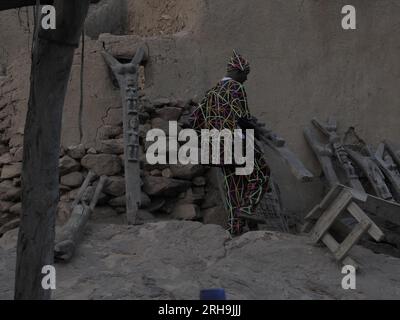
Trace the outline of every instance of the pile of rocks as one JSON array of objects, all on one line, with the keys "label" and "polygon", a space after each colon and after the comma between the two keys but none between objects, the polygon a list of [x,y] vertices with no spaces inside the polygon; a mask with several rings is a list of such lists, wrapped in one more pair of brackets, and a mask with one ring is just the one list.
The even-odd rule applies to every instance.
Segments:
[{"label": "pile of rocks", "polygon": [[[194,101],[180,102],[162,99],[152,102],[148,101],[145,96],[140,96],[140,109],[141,180],[137,182],[142,186],[140,218],[145,219],[172,219],[204,221],[212,223],[221,211],[218,189],[211,183],[209,170],[205,166],[197,165],[151,165],[146,162],[145,152],[149,145],[146,141],[146,133],[153,128],[163,129],[168,134],[168,121],[178,121],[178,130],[190,126],[190,116]],[[103,120],[103,124],[98,130],[96,142],[88,147],[82,144],[62,149],[60,155],[60,200],[58,214],[58,221],[62,224],[66,222],[70,215],[70,205],[75,198],[89,170],[99,176],[104,175],[108,176],[108,181],[104,189],[92,218],[102,222],[125,223],[126,202],[125,193],[124,166],[124,153],[122,119],[122,108],[116,108],[108,111]],[[2,233],[17,226],[19,221],[18,217],[21,211],[21,175],[22,148],[9,150],[0,157],[1,178],[0,187],[0,204],[1,208],[0,225]],[[96,185],[92,185],[89,192],[94,191]]]}]

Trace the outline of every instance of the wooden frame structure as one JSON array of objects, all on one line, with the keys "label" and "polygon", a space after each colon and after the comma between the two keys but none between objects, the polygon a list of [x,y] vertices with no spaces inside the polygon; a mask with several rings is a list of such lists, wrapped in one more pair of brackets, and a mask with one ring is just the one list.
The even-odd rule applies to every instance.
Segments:
[{"label": "wooden frame structure", "polygon": [[[345,265],[352,265],[357,268],[357,264],[348,254],[352,247],[360,240],[363,235],[367,234],[373,238],[377,242],[382,241],[384,237],[383,233],[379,228],[358,205],[357,201],[365,202],[367,199],[367,195],[342,185],[336,185],[327,195],[320,204],[315,207],[305,218],[306,222],[303,228],[303,232],[310,232],[311,241],[315,244],[322,241],[334,255],[335,259],[341,262]],[[330,229],[334,223],[340,216],[346,212],[352,216],[357,222],[354,228],[347,236],[341,244],[330,234]]]}]

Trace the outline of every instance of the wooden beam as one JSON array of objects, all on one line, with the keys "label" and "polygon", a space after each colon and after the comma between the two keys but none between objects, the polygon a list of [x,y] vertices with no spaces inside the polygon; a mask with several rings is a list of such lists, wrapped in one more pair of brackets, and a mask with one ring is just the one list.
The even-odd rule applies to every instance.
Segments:
[{"label": "wooden beam", "polygon": [[[0,11],[12,9],[19,8],[27,6],[31,6],[36,5],[36,0],[2,0],[0,3]],[[54,2],[54,0],[40,0],[40,2],[42,5],[47,4],[53,4]]]},{"label": "wooden beam", "polygon": [[59,197],[59,155],[61,135],[62,113],[74,55],[75,49],[70,43],[78,43],[81,35],[83,26],[89,5],[89,0],[56,0],[55,5],[58,16],[58,29],[49,31],[41,29],[32,54],[30,93],[24,133],[24,147],[22,175],[22,210],[17,249],[17,256],[15,286],[15,299],[34,300],[51,299],[51,291],[43,288],[41,284],[43,266],[54,264],[54,246],[56,213]]}]

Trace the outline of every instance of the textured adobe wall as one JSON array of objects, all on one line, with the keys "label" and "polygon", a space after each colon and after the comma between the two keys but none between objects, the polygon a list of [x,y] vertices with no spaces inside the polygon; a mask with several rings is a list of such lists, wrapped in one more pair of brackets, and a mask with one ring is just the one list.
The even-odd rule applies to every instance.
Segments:
[{"label": "textured adobe wall", "polygon": [[[184,100],[203,93],[224,75],[226,62],[233,48],[244,54],[253,65],[247,86],[251,110],[286,139],[291,147],[318,176],[319,170],[314,157],[304,141],[302,130],[312,117],[324,119],[331,115],[337,116],[342,131],[352,124],[367,141],[375,144],[384,138],[396,140],[400,133],[399,119],[400,55],[398,24],[400,4],[390,0],[354,0],[350,2],[357,8],[358,29],[354,31],[341,30],[341,7],[349,2],[340,0],[242,0],[132,1],[128,0],[127,30],[144,36],[165,34],[144,39],[149,48],[150,59],[146,72],[147,94],[153,98],[167,97]],[[119,92],[113,88],[100,54],[103,44],[112,51],[124,51],[128,53],[141,40],[134,36],[118,37],[103,36],[98,40],[88,41],[85,74],[85,141],[94,142],[96,131],[107,112],[120,106]],[[21,131],[26,105],[27,85],[29,74],[29,36],[18,23],[18,17],[14,11],[1,14],[0,42],[7,59],[0,57],[0,63],[6,61],[14,89],[11,97],[0,97],[12,101],[16,115],[9,136]],[[299,187],[287,173],[281,173],[282,164],[271,160],[292,210],[306,211],[322,191],[318,184]],[[77,113],[79,102],[79,50],[77,52],[65,109],[63,140],[64,145],[77,143]],[[309,199],[303,203],[304,208],[298,208],[300,198]],[[12,18],[16,25],[9,28]],[[21,138],[14,138],[16,144]],[[114,32],[109,29],[100,31]]]}]

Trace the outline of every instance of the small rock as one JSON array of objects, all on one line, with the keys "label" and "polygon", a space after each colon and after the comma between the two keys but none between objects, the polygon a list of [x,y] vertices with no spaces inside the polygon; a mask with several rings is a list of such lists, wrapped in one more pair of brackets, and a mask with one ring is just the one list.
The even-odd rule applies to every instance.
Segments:
[{"label": "small rock", "polygon": [[0,212],[4,213],[5,212],[9,211],[9,209],[15,204],[12,202],[4,201],[0,201]]},{"label": "small rock", "polygon": [[0,226],[1,226],[9,222],[10,221],[16,217],[9,213],[3,213],[1,214],[0,212]]},{"label": "small rock", "polygon": [[140,208],[146,208],[150,206],[151,204],[151,200],[150,198],[146,193],[142,192],[141,193],[141,203]]},{"label": "small rock", "polygon": [[183,165],[177,164],[179,165],[171,165],[170,168],[172,172],[174,178],[184,179],[187,180],[191,180],[198,176],[201,176],[205,171],[205,167],[200,165]]},{"label": "small rock", "polygon": [[21,175],[22,167],[22,163],[18,162],[20,163],[15,163],[7,165],[4,165],[1,172],[1,179],[10,179]]},{"label": "small rock", "polygon": [[17,148],[17,149],[12,157],[12,162],[22,162],[23,158],[23,149],[24,148],[21,147]]},{"label": "small rock", "polygon": [[157,99],[152,101],[152,102],[155,107],[159,107],[168,105],[172,102],[167,98],[161,98]]},{"label": "small rock", "polygon": [[79,171],[80,167],[80,163],[68,156],[65,156],[61,158],[59,162],[59,167],[60,175],[65,175],[72,172],[77,171]]},{"label": "small rock", "polygon": [[69,192],[71,189],[71,188],[62,184],[60,184],[59,188],[61,193]]},{"label": "small rock", "polygon": [[113,176],[109,177],[107,182],[104,187],[103,191],[107,194],[118,197],[124,195],[125,193],[125,180],[123,177],[117,176]]},{"label": "small rock", "polygon": [[203,221],[204,224],[214,224],[222,226],[223,228],[227,228],[228,226],[228,217],[225,209],[221,206],[217,206],[217,207],[210,208],[206,210],[202,211]]},{"label": "small rock", "polygon": [[6,153],[1,156],[0,157],[0,166],[10,164],[12,162],[12,158],[10,153]]},{"label": "small rock", "polygon": [[126,212],[126,207],[122,206],[123,207],[114,207],[114,209],[117,213],[118,215],[125,214]]},{"label": "small rock", "polygon": [[84,178],[82,173],[80,172],[73,172],[71,173],[70,173],[61,177],[61,184],[66,185],[64,186],[72,187],[72,188],[81,186],[83,182]]},{"label": "small rock", "polygon": [[166,203],[166,200],[163,198],[159,198],[157,199],[153,199],[150,205],[147,209],[148,211],[153,213],[158,211],[164,207]]},{"label": "small rock", "polygon": [[150,171],[150,175],[153,176],[161,176],[161,172],[162,174],[161,170],[157,169],[153,169],[155,170]]},{"label": "small rock", "polygon": [[67,153],[71,158],[79,160],[83,158],[85,155],[85,146],[82,144],[80,144],[76,146],[71,146],[67,148]]},{"label": "small rock", "polygon": [[199,215],[199,209],[196,205],[190,204],[179,204],[174,207],[172,216],[177,219],[188,220],[192,220],[196,219]]},{"label": "small rock", "polygon": [[173,174],[170,168],[166,168],[162,170],[162,176],[166,178],[173,178]]},{"label": "small rock", "polygon": [[153,196],[174,196],[178,193],[185,191],[191,186],[191,183],[187,181],[167,178],[163,177],[146,176],[143,179],[144,184],[143,189],[148,195]]},{"label": "small rock", "polygon": [[124,153],[124,144],[123,139],[111,139],[107,140],[103,140],[99,142],[99,146],[98,151],[102,153],[111,154],[115,154],[119,155]]},{"label": "small rock", "polygon": [[95,148],[90,148],[87,150],[87,154],[97,154],[97,152]]},{"label": "small rock", "polygon": [[153,129],[158,129],[162,130],[165,134],[166,135],[170,134],[169,133],[169,122],[160,118],[153,118],[151,121],[152,130]]},{"label": "small rock", "polygon": [[182,109],[177,107],[164,107],[156,110],[156,115],[160,118],[166,121],[177,121],[180,117],[182,113]]},{"label": "small rock", "polygon": [[17,218],[5,224],[1,227],[0,228],[0,236],[1,236],[7,232],[14,229],[18,227],[20,223],[20,218]]},{"label": "small rock", "polygon": [[21,177],[19,176],[14,178],[13,179],[13,186],[18,187],[22,186],[21,185]]},{"label": "small rock", "polygon": [[100,127],[97,138],[100,140],[106,140],[117,137],[119,135],[123,132],[122,127],[118,126],[105,125],[105,126]]},{"label": "small rock", "polygon": [[138,212],[137,217],[139,221],[141,221],[145,222],[155,220],[155,218],[153,214],[148,211],[140,209]]},{"label": "small rock", "polygon": [[15,215],[20,215],[22,211],[22,204],[21,202],[16,204],[15,204],[11,207],[9,208],[9,212]]},{"label": "small rock", "polygon": [[7,180],[0,182],[0,200],[7,201],[12,201],[17,202],[20,200],[21,192],[21,188],[18,188],[14,186],[12,181],[8,180]]},{"label": "small rock", "polygon": [[103,121],[105,125],[116,126],[120,126],[122,125],[122,121],[123,113],[122,108],[110,108],[107,113],[107,115],[104,119],[104,121]]},{"label": "small rock", "polygon": [[200,197],[200,198],[204,199],[206,194],[205,189],[204,187],[192,187],[193,193],[196,197]]},{"label": "small rock", "polygon": [[195,177],[192,181],[193,185],[198,186],[196,187],[201,187],[206,185],[206,178],[202,176],[197,176],[199,177]]},{"label": "small rock", "polygon": [[117,197],[112,199],[108,201],[108,204],[113,207],[125,207],[126,205],[126,197],[124,194],[123,196]]},{"label": "small rock", "polygon": [[94,171],[98,176],[105,175],[112,176],[118,174],[121,170],[121,159],[117,155],[105,154],[98,154],[94,155],[92,154],[88,154],[83,158],[81,162],[82,166],[86,168]]},{"label": "small rock", "polygon": [[182,193],[178,200],[177,204],[200,204],[203,199],[203,195],[195,194],[192,190],[192,188],[189,188],[186,192]]}]

